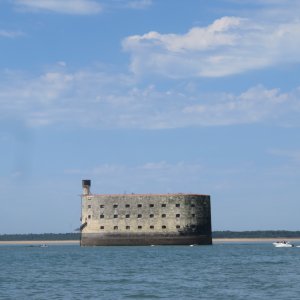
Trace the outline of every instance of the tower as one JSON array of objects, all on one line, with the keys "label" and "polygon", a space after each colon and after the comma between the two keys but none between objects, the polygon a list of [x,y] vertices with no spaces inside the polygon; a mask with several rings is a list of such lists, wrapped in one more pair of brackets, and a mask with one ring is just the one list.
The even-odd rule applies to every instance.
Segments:
[{"label": "tower", "polygon": [[83,196],[89,195],[90,193],[91,180],[82,180]]}]

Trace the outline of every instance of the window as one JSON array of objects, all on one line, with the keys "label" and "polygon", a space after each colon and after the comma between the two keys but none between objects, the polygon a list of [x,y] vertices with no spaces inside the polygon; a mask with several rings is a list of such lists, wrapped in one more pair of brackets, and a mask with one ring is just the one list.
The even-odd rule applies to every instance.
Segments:
[{"label": "window", "polygon": [[152,218],[154,217],[154,214],[150,214],[149,217]]},{"label": "window", "polygon": [[154,229],[154,226],[152,225],[151,224],[150,229]]},{"label": "window", "polygon": [[166,204],[161,204],[161,207],[166,207]]},{"label": "window", "polygon": [[142,226],[138,226],[138,229],[142,229]]},{"label": "window", "polygon": [[142,214],[138,214],[137,218],[138,216],[138,218],[142,218]]},{"label": "window", "polygon": [[114,203],[113,208],[117,208],[118,206],[119,205],[115,204]]},{"label": "window", "polygon": [[103,230],[104,228],[104,226],[100,226],[100,229]]},{"label": "window", "polygon": [[130,230],[130,226],[126,226],[126,230]]},{"label": "window", "polygon": [[116,214],[115,213],[114,218],[118,218],[118,215]]},{"label": "window", "polygon": [[180,227],[180,225],[176,225],[176,228],[179,229]]},{"label": "window", "polygon": [[154,207],[154,204],[149,204],[149,207]]},{"label": "window", "polygon": [[195,214],[192,214],[192,218],[196,217],[195,216]]},{"label": "window", "polygon": [[180,216],[180,214],[176,214],[176,218],[179,218]]},{"label": "window", "polygon": [[142,207],[142,204],[138,204],[137,207]]},{"label": "window", "polygon": [[114,230],[118,230],[118,226],[114,226]]},{"label": "window", "polygon": [[91,205],[88,205],[88,208],[91,208]]},{"label": "window", "polygon": [[180,204],[176,204],[176,207],[180,207]]},{"label": "window", "polygon": [[166,216],[166,214],[162,214],[162,216],[160,217],[165,218]]},{"label": "window", "polygon": [[101,213],[100,218],[104,218],[104,215],[102,214]]},{"label": "window", "polygon": [[130,218],[130,215],[128,214],[125,215],[126,218]]},{"label": "window", "polygon": [[166,226],[164,225],[162,225],[162,229],[166,229]]},{"label": "window", "polygon": [[104,208],[104,205],[102,204],[101,203],[100,208]]},{"label": "window", "polygon": [[91,219],[91,215],[88,215],[88,219]]},{"label": "window", "polygon": [[191,207],[195,207],[195,204],[191,204]]},{"label": "window", "polygon": [[126,204],[125,207],[128,208],[130,207],[130,204]]}]

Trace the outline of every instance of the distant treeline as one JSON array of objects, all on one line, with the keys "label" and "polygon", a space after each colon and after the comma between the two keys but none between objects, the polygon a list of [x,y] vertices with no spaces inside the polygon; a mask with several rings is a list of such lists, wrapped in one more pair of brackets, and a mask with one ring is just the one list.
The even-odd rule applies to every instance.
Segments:
[{"label": "distant treeline", "polygon": [[[293,231],[278,230],[274,231],[213,231],[213,238],[278,238],[282,237],[291,238],[300,238],[300,231]],[[48,241],[55,240],[80,240],[80,233],[44,233],[42,234],[4,234],[0,235],[0,241],[45,241],[50,240]]]},{"label": "distant treeline", "polygon": [[213,238],[278,238],[282,237],[291,238],[300,238],[300,231],[293,231],[279,230],[275,230],[273,231],[270,230],[266,231],[214,231],[212,235],[213,235]]},{"label": "distant treeline", "polygon": [[80,238],[80,233],[58,233],[60,234],[52,233],[45,233],[41,234],[8,234],[0,235],[0,241],[41,241],[66,240],[79,240]]}]

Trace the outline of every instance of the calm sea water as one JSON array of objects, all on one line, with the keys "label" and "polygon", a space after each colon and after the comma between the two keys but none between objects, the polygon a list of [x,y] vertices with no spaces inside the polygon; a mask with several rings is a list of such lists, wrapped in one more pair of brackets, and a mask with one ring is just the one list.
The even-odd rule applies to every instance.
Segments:
[{"label": "calm sea water", "polygon": [[216,244],[212,246],[193,246],[119,247],[97,247],[81,248],[77,246],[50,246],[45,248],[22,246],[0,246],[0,299],[176,299],[300,299],[300,248],[275,248],[270,244]]}]

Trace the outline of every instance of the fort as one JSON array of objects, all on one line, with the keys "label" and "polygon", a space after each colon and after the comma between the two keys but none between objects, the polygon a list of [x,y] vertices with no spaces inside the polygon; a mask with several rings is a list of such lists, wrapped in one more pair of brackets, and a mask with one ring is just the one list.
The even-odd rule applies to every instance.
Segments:
[{"label": "fort", "polygon": [[210,196],[197,194],[105,194],[93,194],[90,192],[91,180],[83,180],[82,183],[83,192],[81,198],[81,237],[80,242],[81,246],[134,245],[189,245],[193,244],[204,245],[212,244],[211,217]]}]

